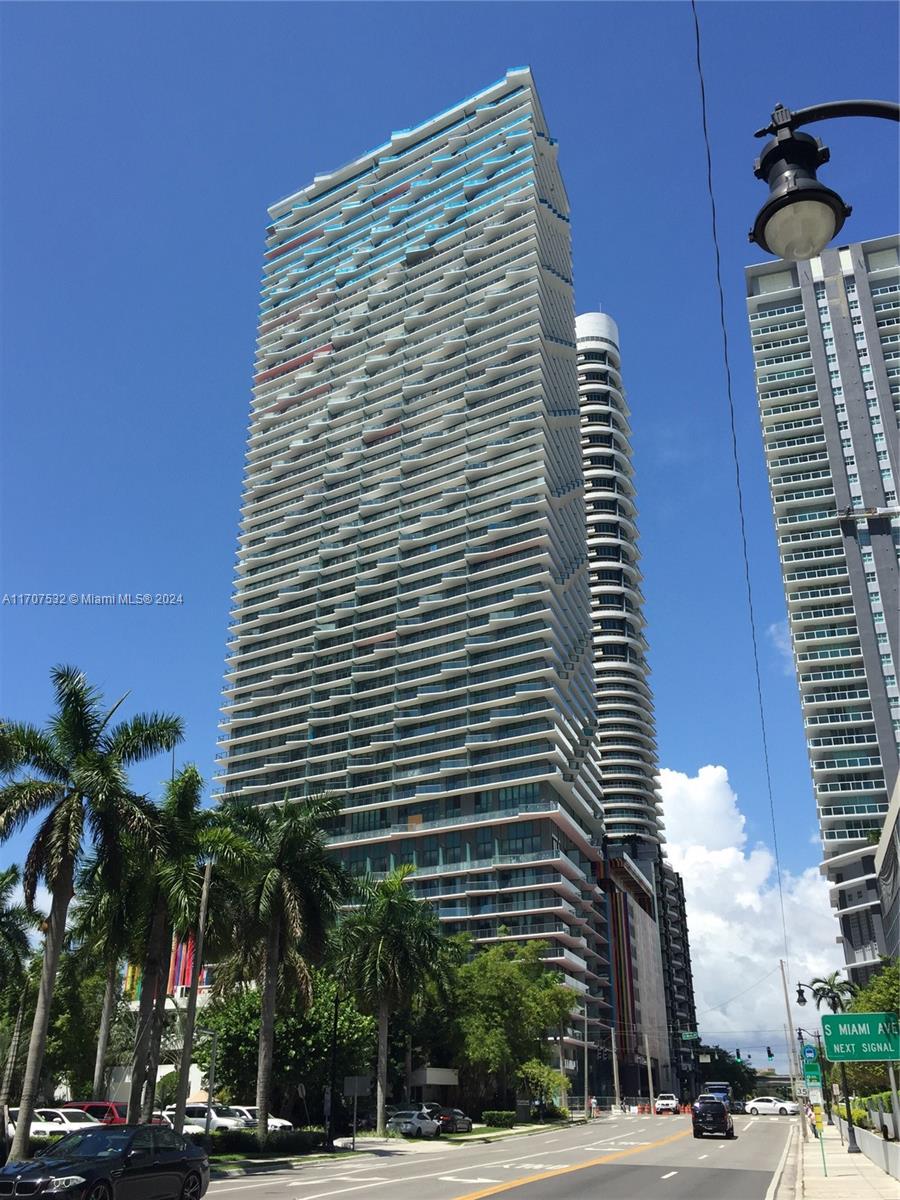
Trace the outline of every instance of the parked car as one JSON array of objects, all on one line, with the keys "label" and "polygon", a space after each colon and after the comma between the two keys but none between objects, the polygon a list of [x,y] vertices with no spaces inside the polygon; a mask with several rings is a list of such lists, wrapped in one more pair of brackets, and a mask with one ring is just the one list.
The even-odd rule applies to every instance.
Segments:
[{"label": "parked car", "polygon": [[459,1109],[444,1107],[439,1110],[436,1116],[441,1133],[448,1133],[471,1132],[473,1125],[472,1120]]},{"label": "parked car", "polygon": [[127,1103],[104,1100],[89,1100],[87,1101],[67,1101],[61,1107],[65,1109],[77,1109],[87,1113],[103,1124],[123,1124],[127,1122]]},{"label": "parked car", "polygon": [[135,1200],[146,1197],[162,1200],[200,1200],[209,1185],[209,1162],[204,1150],[164,1126],[104,1125],[95,1122],[94,1127],[67,1135],[33,1159],[10,1163],[0,1169],[0,1196],[46,1194],[73,1200]]},{"label": "parked car", "polygon": [[655,1104],[655,1111],[657,1115],[666,1112],[677,1113],[679,1108],[677,1097],[673,1094],[669,1093],[661,1093],[656,1097]]},{"label": "parked car", "polygon": [[747,1104],[747,1111],[752,1115],[796,1115],[800,1112],[796,1102],[770,1096],[762,1096],[751,1099]]},{"label": "parked car", "polygon": [[429,1102],[421,1104],[421,1110],[425,1111],[434,1119],[438,1119],[439,1113],[446,1107],[437,1102]]},{"label": "parked car", "polygon": [[[255,1126],[258,1124],[258,1109],[256,1105],[233,1105],[229,1107],[241,1114],[250,1125]],[[269,1114],[268,1121],[268,1126],[269,1130],[293,1130],[293,1125],[289,1121]]]},{"label": "parked car", "polygon": [[390,1130],[414,1137],[434,1137],[438,1135],[440,1127],[437,1121],[430,1117],[425,1109],[419,1110],[404,1110],[396,1113],[387,1124]]},{"label": "parked car", "polygon": [[[250,1128],[252,1123],[236,1109],[224,1105],[212,1104],[209,1122],[210,1130]],[[205,1129],[207,1120],[207,1104],[189,1104],[185,1107],[185,1115],[193,1122],[200,1125]],[[171,1119],[175,1117],[175,1105],[170,1105],[163,1111]]]},{"label": "parked car", "polygon": [[[96,1129],[100,1123],[96,1118],[85,1113],[78,1109],[39,1108],[34,1110],[30,1126],[30,1137],[57,1137],[78,1130]],[[10,1118],[7,1129],[10,1137],[14,1135],[19,1109],[10,1109]]]},{"label": "parked car", "polygon": [[729,1106],[732,1113],[743,1114],[746,1112],[746,1103],[742,1100],[732,1099]]},{"label": "parked car", "polygon": [[[183,1125],[182,1132],[186,1135],[203,1135],[205,1132],[205,1126],[186,1116]],[[170,1128],[174,1128],[174,1114],[170,1115],[160,1110],[154,1110],[151,1123],[159,1125],[164,1125]]]},{"label": "parked car", "polygon": [[709,1133],[722,1133],[726,1138],[731,1139],[735,1137],[733,1121],[727,1105],[721,1099],[705,1099],[701,1097],[692,1107],[692,1125],[694,1138],[700,1138]]}]

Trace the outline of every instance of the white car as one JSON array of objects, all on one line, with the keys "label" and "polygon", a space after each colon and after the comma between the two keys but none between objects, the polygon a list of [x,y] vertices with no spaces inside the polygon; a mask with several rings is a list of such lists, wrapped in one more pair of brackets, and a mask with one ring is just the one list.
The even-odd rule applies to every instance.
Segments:
[{"label": "white car", "polygon": [[395,1113],[387,1123],[388,1129],[406,1136],[419,1137],[434,1137],[438,1135],[440,1127],[438,1123],[430,1117],[427,1111],[423,1110],[403,1110]]},{"label": "white car", "polygon": [[[58,1109],[41,1108],[34,1111],[30,1127],[30,1136],[37,1138],[60,1136],[72,1132],[96,1127],[102,1124],[95,1118],[80,1110],[62,1108]],[[10,1109],[10,1120],[7,1128],[9,1137],[14,1135],[19,1109]]]},{"label": "white car", "polygon": [[[244,1129],[249,1127],[251,1123],[235,1108],[223,1105],[214,1104],[210,1106],[209,1127],[211,1131],[230,1129]],[[188,1103],[185,1109],[186,1120],[202,1127],[205,1131],[207,1119],[207,1105]],[[163,1114],[172,1120],[175,1114],[175,1105],[166,1107]]]},{"label": "white car", "polygon": [[[182,1132],[186,1135],[203,1135],[205,1132],[205,1126],[185,1116]],[[174,1128],[174,1113],[171,1114],[157,1110],[153,1112],[153,1123],[162,1124],[169,1128]]]},{"label": "white car", "polygon": [[[254,1126],[258,1125],[258,1107],[255,1105],[233,1105],[233,1109],[243,1115],[248,1122]],[[275,1130],[284,1130],[289,1131],[293,1129],[292,1124],[286,1120],[269,1114],[268,1119],[268,1127],[270,1131]]]},{"label": "white car", "polygon": [[656,1115],[665,1112],[669,1112],[677,1114],[679,1110],[679,1106],[677,1098],[674,1094],[668,1093],[661,1093],[656,1097],[655,1106]]},{"label": "white car", "polygon": [[746,1110],[750,1115],[796,1115],[800,1112],[797,1103],[793,1101],[770,1096],[760,1096],[747,1101]]}]

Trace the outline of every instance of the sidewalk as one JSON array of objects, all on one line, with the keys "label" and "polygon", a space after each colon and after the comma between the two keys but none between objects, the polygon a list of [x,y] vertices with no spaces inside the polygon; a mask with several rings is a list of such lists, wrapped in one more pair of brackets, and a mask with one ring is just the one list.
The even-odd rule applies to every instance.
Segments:
[{"label": "sidewalk", "polygon": [[796,1157],[796,1174],[791,1182],[787,1171],[784,1182],[778,1193],[779,1200],[898,1200],[898,1182],[873,1163],[864,1154],[848,1155],[845,1142],[841,1144],[838,1127],[825,1125],[823,1129],[827,1176],[823,1174],[822,1153],[818,1140],[811,1136],[805,1143],[797,1126],[796,1132],[799,1148]]}]

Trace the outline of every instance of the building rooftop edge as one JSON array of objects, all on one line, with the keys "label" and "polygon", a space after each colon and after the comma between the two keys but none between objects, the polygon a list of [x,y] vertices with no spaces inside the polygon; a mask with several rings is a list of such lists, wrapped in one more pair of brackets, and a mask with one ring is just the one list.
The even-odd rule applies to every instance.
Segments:
[{"label": "building rooftop edge", "polygon": [[334,186],[340,183],[340,176],[345,173],[352,173],[373,162],[395,143],[416,135],[423,135],[430,127],[442,125],[450,117],[476,102],[490,98],[514,81],[519,78],[535,91],[534,79],[530,66],[509,68],[505,75],[485,88],[467,97],[450,107],[431,116],[419,124],[410,128],[393,131],[389,140],[332,170],[315,175],[312,182],[286,196],[269,207],[269,215],[274,219],[288,211],[292,202],[313,192],[326,183]]}]

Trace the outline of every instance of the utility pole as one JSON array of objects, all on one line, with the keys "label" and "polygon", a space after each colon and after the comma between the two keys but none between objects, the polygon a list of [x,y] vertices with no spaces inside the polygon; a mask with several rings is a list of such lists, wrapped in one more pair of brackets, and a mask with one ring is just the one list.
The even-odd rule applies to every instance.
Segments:
[{"label": "utility pole", "polygon": [[584,1053],[583,1058],[584,1080],[584,1103],[585,1119],[589,1119],[589,1088],[588,1075],[589,1061],[588,1038],[588,1012],[587,1003],[585,999],[584,1014]]},{"label": "utility pole", "polygon": [[611,1050],[615,1104],[617,1109],[621,1108],[621,1098],[619,1074],[617,1042],[615,1026],[610,1026],[611,1042]]},{"label": "utility pole", "polygon": [[802,1132],[804,1141],[808,1141],[809,1135],[805,1106],[799,1093],[799,1068],[794,1068],[793,1041],[789,1032],[792,1027],[792,1016],[790,1006],[785,965],[784,961],[779,959],[787,1021],[785,1028],[786,1043],[789,1065],[789,1070],[792,1081],[792,1095],[798,1106],[801,1122]]},{"label": "utility pole", "polygon": [[650,1056],[649,1041],[646,1031],[643,1035],[643,1042],[646,1061],[649,1100],[651,1114],[653,1114],[655,1108],[652,1069],[652,1061]]}]

